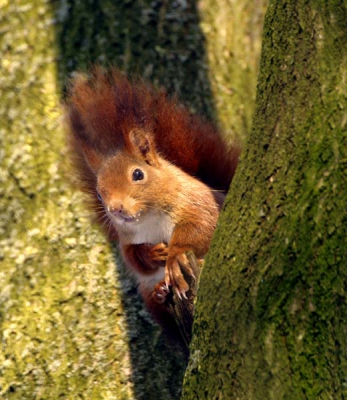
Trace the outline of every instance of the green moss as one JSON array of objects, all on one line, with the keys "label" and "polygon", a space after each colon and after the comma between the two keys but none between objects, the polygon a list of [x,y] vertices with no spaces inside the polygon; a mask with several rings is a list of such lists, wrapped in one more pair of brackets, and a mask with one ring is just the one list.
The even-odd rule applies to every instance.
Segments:
[{"label": "green moss", "polygon": [[239,1],[233,2],[222,0],[205,0],[200,3],[201,17],[201,27],[206,39],[207,56],[209,64],[209,71],[208,75],[211,85],[219,122],[225,132],[244,141],[249,136],[254,110],[255,94],[261,45],[261,39],[263,20],[268,1],[253,2],[249,1]]},{"label": "green moss", "polygon": [[269,6],[264,32],[263,56],[261,62],[256,111],[253,128],[217,230],[212,248],[202,275],[198,299],[193,352],[200,350],[200,362],[187,374],[184,398],[277,399],[343,399],[346,395],[346,336],[344,326],[347,272],[344,257],[347,218],[344,203],[346,195],[346,137],[345,114],[346,100],[344,40],[347,26],[335,14],[344,15],[347,7],[340,1],[317,6],[301,1],[297,3],[272,1]]},{"label": "green moss", "polygon": [[[24,0],[0,1],[1,68],[0,87],[0,250],[0,397],[6,399],[30,398],[47,399],[67,398],[106,399],[178,399],[185,364],[181,356],[168,348],[143,307],[134,287],[125,275],[115,253],[90,223],[81,197],[69,187],[70,173],[67,165],[60,104],[62,89],[73,71],[89,69],[90,64],[99,63],[107,66],[114,63],[130,74],[138,74],[180,96],[193,112],[203,113],[210,119],[220,118],[225,129],[243,136],[248,129],[253,105],[252,93],[257,60],[238,52],[234,56],[230,50],[236,44],[230,37],[238,32],[235,22],[232,27],[232,33],[221,39],[215,30],[223,25],[228,32],[232,8],[223,2],[213,4],[214,15],[209,1],[199,3],[200,10],[194,2],[138,1],[70,1],[50,2],[41,0],[27,4]],[[259,46],[258,34],[260,21],[247,18],[248,9],[237,9],[234,20],[246,18],[245,30],[254,25],[258,27],[247,36],[251,44],[245,48],[257,54]],[[223,16],[220,9],[227,10],[230,17],[214,22]],[[230,97],[238,106],[235,114],[229,104]]]},{"label": "green moss", "polygon": [[[0,286],[1,350],[0,397],[5,399],[32,398],[44,399],[71,398],[99,399],[116,397],[122,399],[133,398],[132,366],[129,354],[128,319],[141,320],[136,314],[143,309],[132,285],[123,275],[122,286],[133,292],[129,315],[125,313],[121,286],[116,287],[117,274],[113,255],[101,235],[90,225],[80,197],[68,187],[64,135],[61,125],[60,96],[57,81],[57,54],[54,18],[50,5],[44,1],[29,5],[20,1],[2,4],[1,41],[1,86],[0,124],[1,156],[0,244],[1,252]],[[148,353],[166,348],[147,338]],[[162,388],[166,399],[175,396],[175,389]],[[155,335],[158,329],[148,321],[142,324]]]}]

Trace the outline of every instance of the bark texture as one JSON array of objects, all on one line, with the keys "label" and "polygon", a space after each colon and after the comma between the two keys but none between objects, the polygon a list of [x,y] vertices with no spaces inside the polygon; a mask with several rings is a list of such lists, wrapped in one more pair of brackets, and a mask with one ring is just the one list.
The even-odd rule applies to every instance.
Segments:
[{"label": "bark texture", "polygon": [[[185,363],[182,356],[166,345],[158,329],[144,309],[133,284],[125,275],[116,253],[90,222],[81,197],[69,185],[70,171],[67,167],[60,104],[62,89],[73,71],[87,69],[91,64],[98,63],[106,66],[115,64],[129,73],[136,73],[172,91],[178,91],[181,98],[191,109],[215,119],[226,105],[226,98],[220,102],[216,113],[209,77],[218,74],[217,64],[209,71],[209,62],[216,47],[209,42],[219,40],[217,35],[204,37],[200,24],[203,17],[194,1],[100,1],[62,0],[54,1],[0,0],[0,69],[0,331],[0,397],[4,399],[156,399],[175,399],[179,398]],[[221,3],[231,16],[232,4]],[[245,25],[239,23],[240,31],[249,27],[247,19]],[[235,63],[230,54],[224,54],[225,59]],[[243,81],[239,80],[238,87],[241,92]],[[261,20],[254,29],[261,30]],[[241,112],[239,123],[243,124],[244,118]],[[233,44],[229,41],[224,41],[226,47]],[[254,103],[246,103],[245,110]],[[254,42],[251,48],[260,48]]]},{"label": "bark texture", "polygon": [[209,65],[208,75],[215,105],[215,112],[222,129],[232,137],[237,137],[243,141],[247,138],[250,131],[253,117],[256,91],[255,90],[258,75],[259,59],[260,54],[263,19],[268,2],[267,0],[238,1],[222,0],[204,0],[198,2],[201,21],[200,25],[206,39],[206,53]]},{"label": "bark texture", "polygon": [[347,359],[346,289],[347,281],[347,216],[345,202],[347,194],[347,93],[346,79],[347,7],[344,1],[273,1],[269,5],[265,23],[256,110],[252,131],[226,203],[200,282],[191,350],[191,358],[185,378],[183,399],[346,399]]}]

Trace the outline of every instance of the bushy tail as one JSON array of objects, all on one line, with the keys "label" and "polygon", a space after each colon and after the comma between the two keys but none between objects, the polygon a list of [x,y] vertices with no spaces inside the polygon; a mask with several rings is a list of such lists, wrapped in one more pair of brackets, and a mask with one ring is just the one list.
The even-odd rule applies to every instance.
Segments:
[{"label": "bushy tail", "polygon": [[[213,189],[227,191],[237,166],[240,149],[238,145],[228,146],[221,134],[213,124],[198,116],[193,115],[179,104],[176,98],[170,98],[164,91],[158,90],[140,80],[131,81],[118,71],[114,69],[107,73],[96,67],[89,77],[81,76],[76,77],[71,85],[67,102],[68,118],[71,129],[71,140],[76,151],[80,153],[79,164],[83,164],[82,155],[89,151],[92,160],[89,164],[97,162],[119,150],[127,150],[129,133],[132,129],[137,128],[145,130],[153,135],[156,148],[166,159],[189,174],[195,176]],[[85,165],[83,175],[85,179],[89,167],[93,169],[92,165]]]}]

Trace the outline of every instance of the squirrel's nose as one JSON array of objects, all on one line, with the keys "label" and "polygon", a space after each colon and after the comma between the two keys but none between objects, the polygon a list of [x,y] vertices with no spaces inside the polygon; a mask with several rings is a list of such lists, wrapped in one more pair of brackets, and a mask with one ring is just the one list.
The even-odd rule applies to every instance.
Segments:
[{"label": "squirrel's nose", "polygon": [[116,215],[122,213],[123,209],[123,206],[122,205],[118,205],[116,206],[112,206],[108,207],[108,211],[113,214]]}]

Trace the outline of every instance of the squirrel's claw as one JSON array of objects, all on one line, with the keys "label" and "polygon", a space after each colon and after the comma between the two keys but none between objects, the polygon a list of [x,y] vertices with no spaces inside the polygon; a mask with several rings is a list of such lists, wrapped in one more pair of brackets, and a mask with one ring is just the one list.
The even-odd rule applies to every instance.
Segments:
[{"label": "squirrel's claw", "polygon": [[161,281],[155,286],[154,290],[153,297],[156,303],[160,304],[164,304],[168,295],[170,291],[169,287],[166,285],[165,281]]},{"label": "squirrel's claw", "polygon": [[181,300],[182,297],[187,298],[186,294],[189,290],[189,286],[186,281],[182,273],[182,270],[188,274],[192,275],[192,270],[190,269],[188,260],[185,254],[179,254],[174,257],[168,259],[165,270],[165,282],[172,285],[174,291]]},{"label": "squirrel's claw", "polygon": [[196,279],[196,278],[192,269],[189,261],[188,258],[185,253],[178,255],[177,257],[180,267],[184,274],[184,275],[191,276],[195,281]]}]

